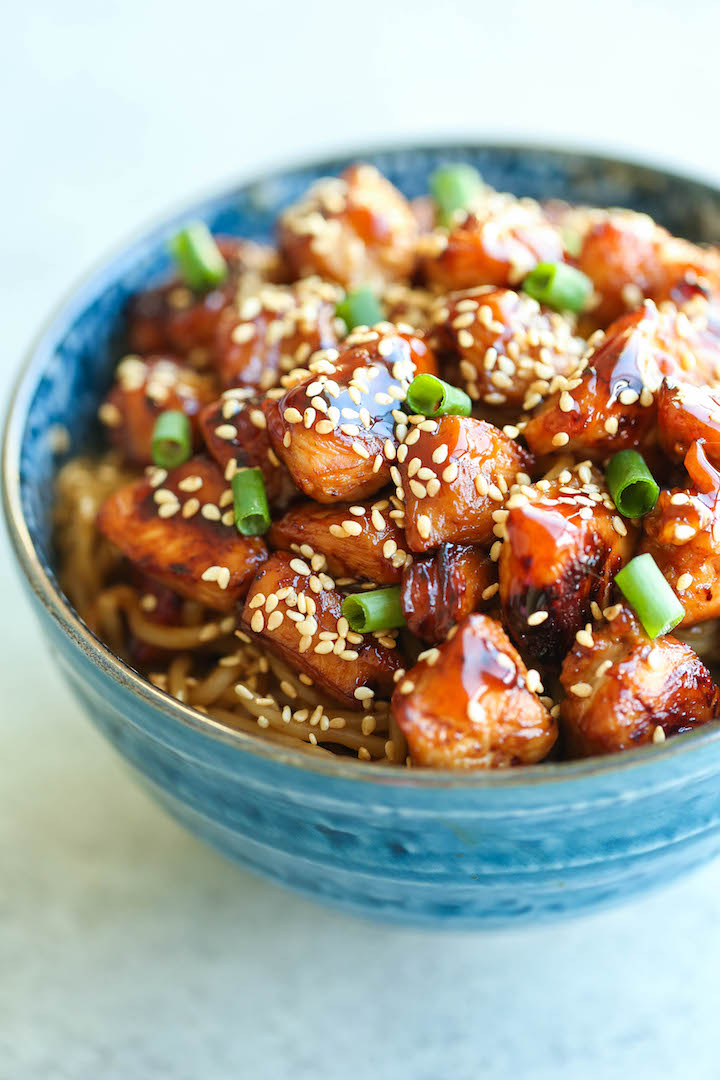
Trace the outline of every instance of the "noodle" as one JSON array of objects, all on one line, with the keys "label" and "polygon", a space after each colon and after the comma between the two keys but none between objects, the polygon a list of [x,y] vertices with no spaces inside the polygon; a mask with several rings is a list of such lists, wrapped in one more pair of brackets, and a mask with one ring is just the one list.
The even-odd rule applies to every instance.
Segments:
[{"label": "noodle", "polygon": [[95,517],[105,498],[133,478],[111,452],[96,460],[78,458],[67,463],[58,473],[55,530],[62,588],[86,624],[116,654],[129,662],[160,690],[230,728],[256,735],[280,745],[317,755],[351,754],[364,762],[404,763],[408,746],[395,721],[390,718],[388,703],[374,702],[372,711],[355,711],[339,706],[286,664],[249,641],[234,615],[220,615],[191,600],[182,601],[170,622],[153,617],[156,598],[133,583],[121,554],[96,530]]}]

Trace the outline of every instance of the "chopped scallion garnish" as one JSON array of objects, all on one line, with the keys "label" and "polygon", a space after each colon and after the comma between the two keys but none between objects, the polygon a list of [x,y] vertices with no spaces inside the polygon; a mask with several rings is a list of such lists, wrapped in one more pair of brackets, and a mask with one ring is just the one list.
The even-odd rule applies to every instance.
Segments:
[{"label": "chopped scallion garnish", "polygon": [[631,518],[639,518],[649,512],[656,504],[660,489],[642,457],[637,451],[631,449],[618,452],[610,461],[606,470],[606,478],[609,490],[616,507],[623,516]]},{"label": "chopped scallion garnish", "polygon": [[421,374],[414,379],[407,390],[406,405],[411,413],[434,417],[446,415],[454,415],[469,416],[471,412],[472,402],[469,396],[463,391],[430,374]]},{"label": "chopped scallion garnish", "polygon": [[459,211],[468,211],[484,189],[482,178],[475,168],[467,164],[460,163],[439,168],[430,177],[429,186],[436,205],[438,222],[443,226],[450,227]]},{"label": "chopped scallion garnish", "polygon": [[539,263],[523,281],[522,289],[537,301],[559,312],[567,311],[577,313],[583,310],[593,291],[592,281],[579,270],[565,263]]},{"label": "chopped scallion garnish", "polygon": [[645,553],[634,558],[616,575],[615,582],[637,614],[648,636],[653,639],[667,633],[682,621],[685,613],[683,607],[666,579],[660,570],[651,554]]},{"label": "chopped scallion garnish", "polygon": [[348,595],[342,602],[342,614],[347,620],[352,630],[359,633],[364,633],[401,627],[406,624],[401,602],[401,592],[398,586],[375,590]]},{"label": "chopped scallion garnish", "polygon": [[349,332],[357,326],[372,326],[381,321],[384,317],[382,309],[373,291],[367,287],[361,287],[347,293],[342,301],[337,304],[336,313],[345,323]]},{"label": "chopped scallion garnish", "polygon": [[236,527],[241,534],[247,536],[263,535],[270,528],[271,519],[262,472],[258,467],[241,469],[234,474],[231,481]]},{"label": "chopped scallion garnish", "polygon": [[185,462],[190,457],[192,450],[192,433],[189,419],[184,413],[178,410],[169,410],[163,412],[158,416],[153,429],[151,444],[151,449],[153,461],[159,467],[170,469],[174,468]]},{"label": "chopped scallion garnish", "polygon": [[183,229],[170,241],[170,249],[177,263],[180,274],[186,285],[194,291],[205,292],[219,285],[226,279],[228,271],[227,264],[215,240],[204,222],[194,222]]}]

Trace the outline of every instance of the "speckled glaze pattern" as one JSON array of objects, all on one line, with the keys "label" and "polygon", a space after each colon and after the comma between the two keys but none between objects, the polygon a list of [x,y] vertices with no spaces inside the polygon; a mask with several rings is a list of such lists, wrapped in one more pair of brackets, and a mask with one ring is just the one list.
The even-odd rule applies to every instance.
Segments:
[{"label": "speckled glaze pattern", "polygon": [[[166,240],[183,219],[201,217],[216,231],[268,240],[275,215],[319,176],[338,172],[353,159],[372,160],[410,197],[425,192],[429,172],[441,162],[460,159],[475,164],[494,187],[521,194],[643,209],[677,233],[696,239],[720,239],[720,191],[662,172],[591,156],[528,148],[454,146],[364,154],[287,171],[198,202],[126,247],[91,276],[64,305],[36,345],[18,389],[6,431],[4,495],[11,536],[52,652],[83,707],[157,799],[193,832],[258,873],[329,904],[403,924],[464,927],[490,927],[563,916],[612,902],[660,884],[720,851],[720,732],[715,727],[617,758],[470,776],[374,768],[347,760],[309,759],[241,733],[228,733],[142,681],[95,640],[64,601],[54,577],[48,493],[57,467],[68,454],[88,449],[97,441],[96,410],[122,346],[122,319],[127,297],[167,271]],[[58,424],[69,430],[71,447],[59,457],[53,432]]]}]

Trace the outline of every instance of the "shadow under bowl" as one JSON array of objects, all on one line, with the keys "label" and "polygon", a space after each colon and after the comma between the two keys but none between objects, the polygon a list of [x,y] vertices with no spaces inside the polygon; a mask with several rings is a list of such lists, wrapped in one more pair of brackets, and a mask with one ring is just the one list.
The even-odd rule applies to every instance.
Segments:
[{"label": "shadow under bowl", "polygon": [[[356,155],[279,172],[189,205],[102,264],[64,303],[33,348],[14,397],[6,429],[3,489],[10,535],[51,651],[82,706],[160,802],[193,832],[258,873],[327,904],[403,924],[479,928],[535,921],[584,911],[653,887],[708,859],[720,849],[720,733],[716,726],[619,756],[494,773],[459,774],[369,766],[347,759],[310,758],[250,735],[230,731],[157,690],[109,652],[85,627],[59,589],[53,566],[50,493],[60,463],[98,443],[97,406],[109,386],[121,343],[126,300],[167,271],[166,241],[183,220],[201,218],[215,231],[267,241],[278,211],[299,196],[311,182],[360,158],[373,162],[410,197],[426,192],[429,172],[448,159],[472,162],[493,187],[523,195],[645,210],[675,233],[700,241],[720,237],[720,190],[665,172],[592,155],[528,147],[451,145]],[[69,448],[58,454],[57,428],[69,434]]]}]

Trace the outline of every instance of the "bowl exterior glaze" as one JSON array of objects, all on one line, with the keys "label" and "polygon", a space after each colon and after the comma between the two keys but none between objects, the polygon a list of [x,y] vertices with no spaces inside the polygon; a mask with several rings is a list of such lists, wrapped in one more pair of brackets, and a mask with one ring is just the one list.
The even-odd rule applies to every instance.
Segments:
[{"label": "bowl exterior glaze", "polygon": [[[450,775],[374,768],[347,761],[311,760],[242,734],[225,732],[143,682],[95,641],[64,602],[54,575],[48,492],[60,461],[97,442],[96,410],[122,346],[122,317],[127,297],[167,270],[166,241],[181,220],[201,217],[215,230],[268,240],[277,211],[300,194],[314,178],[341,170],[351,158],[288,171],[198,203],[135,242],[95,273],[64,306],[36,346],[12,408],[6,437],[4,494],[11,534],[52,652],[83,707],[159,801],[194,833],[259,873],[326,903],[404,924],[487,927],[560,916],[615,901],[666,881],[720,850],[720,732],[707,730],[608,760],[544,766],[502,774]],[[672,230],[696,239],[720,238],[720,192],[665,173],[591,156],[525,148],[454,146],[357,155],[375,161],[409,196],[424,192],[429,171],[449,159],[473,162],[494,186],[520,194],[635,207],[649,212]],[[57,425],[69,431],[70,446],[58,456]]]}]

